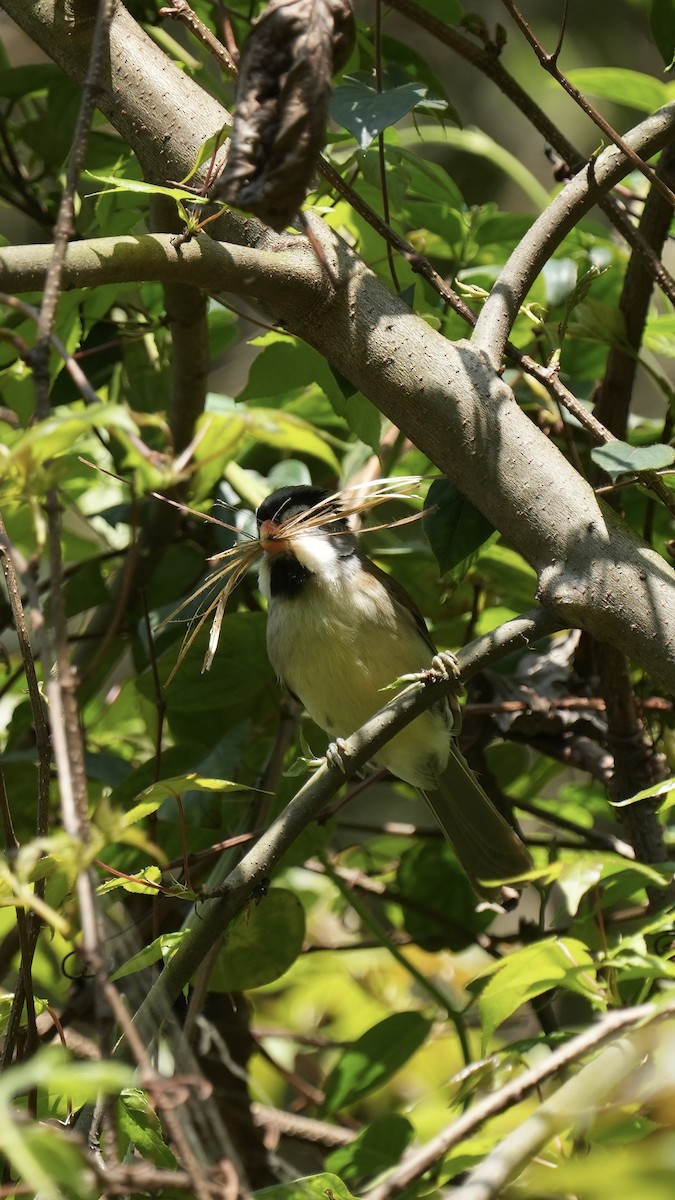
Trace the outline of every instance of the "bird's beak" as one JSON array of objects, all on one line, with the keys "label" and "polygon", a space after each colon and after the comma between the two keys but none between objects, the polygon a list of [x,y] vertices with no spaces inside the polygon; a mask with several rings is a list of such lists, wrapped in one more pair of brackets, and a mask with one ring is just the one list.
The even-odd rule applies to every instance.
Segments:
[{"label": "bird's beak", "polygon": [[290,541],[279,534],[281,526],[271,519],[263,522],[260,527],[259,534],[259,538],[263,549],[267,554],[274,555],[290,551]]}]

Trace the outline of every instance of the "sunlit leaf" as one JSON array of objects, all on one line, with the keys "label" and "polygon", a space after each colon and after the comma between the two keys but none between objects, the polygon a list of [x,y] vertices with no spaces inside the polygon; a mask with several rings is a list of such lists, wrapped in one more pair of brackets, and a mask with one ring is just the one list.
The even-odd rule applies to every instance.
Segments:
[{"label": "sunlit leaf", "polygon": [[355,1200],[351,1193],[343,1183],[340,1178],[333,1174],[323,1173],[323,1174],[300,1178],[288,1183],[278,1184],[255,1192],[256,1200]]},{"label": "sunlit leaf", "polygon": [[[625,800],[612,802],[614,808],[622,808],[639,802],[646,799],[655,798],[668,795],[675,790],[675,777],[671,776],[640,791],[631,797]],[[664,810],[671,807],[675,802],[675,795],[672,800],[667,800],[662,807]]]},{"label": "sunlit leaf", "polygon": [[[14,1001],[14,993],[0,996],[0,1035],[5,1033]],[[35,1015],[38,1016],[47,1010],[49,1005],[49,1001],[35,996],[33,999]],[[21,1016],[21,1026],[25,1027],[27,1020],[27,1015],[24,1007]]]},{"label": "sunlit leaf", "polygon": [[178,931],[161,935],[152,941],[131,957],[114,972],[110,979],[118,980],[142,970],[160,961],[168,962],[179,948],[182,941],[189,933],[189,929],[183,929]]},{"label": "sunlit leaf", "polygon": [[141,820],[159,808],[166,800],[181,796],[187,791],[206,791],[224,794],[246,790],[245,785],[226,780],[213,779],[202,776],[195,772],[189,772],[184,775],[156,782],[144,790],[140,795],[137,803],[125,815],[126,824],[132,824]]},{"label": "sunlit leaf", "polygon": [[654,77],[632,70],[616,67],[592,67],[575,69],[567,73],[570,79],[580,91],[607,100],[649,113],[670,102],[673,95],[673,88]]},{"label": "sunlit leaf", "polygon": [[[119,1095],[117,1111],[118,1132],[121,1137],[126,1139],[145,1160],[167,1170],[174,1168],[176,1164],[174,1156],[164,1140],[159,1119],[149,1104],[145,1093],[135,1088],[126,1088]],[[124,1154],[128,1146],[123,1146]]]},{"label": "sunlit leaf", "polygon": [[262,443],[284,450],[310,455],[321,460],[338,472],[339,464],[334,452],[320,432],[301,417],[282,409],[270,409],[255,407],[242,414],[247,431]]},{"label": "sunlit leaf", "polygon": [[[109,185],[110,191],[115,192],[127,192],[151,195],[155,194],[169,197],[175,200],[187,200],[193,202],[199,202],[200,198],[193,192],[179,186],[171,187],[147,182],[143,180],[98,174],[91,172],[84,172],[85,176],[95,182]],[[202,203],[206,202],[202,199]]]},{"label": "sunlit leaf", "polygon": [[548,938],[530,946],[526,946],[505,957],[492,972],[487,984],[480,995],[479,1004],[482,1020],[484,1050],[497,1028],[526,1002],[556,987],[580,993],[595,1004],[603,1004],[603,994],[595,982],[596,967],[585,945],[575,938]]},{"label": "sunlit leaf", "polygon": [[97,891],[100,896],[120,889],[128,892],[149,895],[156,894],[157,890],[155,885],[161,881],[162,873],[158,867],[152,865],[132,875],[121,877],[113,877],[98,886]]}]

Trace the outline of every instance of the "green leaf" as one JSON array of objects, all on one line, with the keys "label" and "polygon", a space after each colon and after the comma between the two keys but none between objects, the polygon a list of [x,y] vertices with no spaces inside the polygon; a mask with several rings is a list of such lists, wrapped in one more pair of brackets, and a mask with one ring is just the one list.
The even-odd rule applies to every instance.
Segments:
[{"label": "green leaf", "polygon": [[[528,1195],[533,1196],[560,1197],[565,1200],[571,1196],[582,1196],[585,1200],[672,1200],[673,1184],[673,1144],[672,1131],[661,1127],[656,1136],[626,1145],[623,1138],[623,1144],[609,1147],[591,1145],[587,1151],[556,1162],[554,1171],[548,1161],[545,1166],[533,1161],[527,1167]],[[617,1100],[614,1105],[607,1105],[604,1117],[594,1123],[586,1134],[586,1142],[594,1135],[596,1124],[605,1129],[616,1104],[619,1109],[610,1125],[622,1119],[621,1101]],[[666,1046],[656,1046],[649,1057],[653,1060],[656,1050],[666,1055]],[[592,1113],[584,1114],[585,1126],[589,1126]]]},{"label": "green leaf", "polygon": [[125,814],[125,824],[133,824],[157,810],[166,800],[182,796],[185,792],[196,791],[205,791],[223,793],[239,792],[247,789],[245,785],[230,781],[205,777],[195,772],[190,772],[183,775],[156,782],[140,793],[137,804]]},{"label": "green leaf", "polygon": [[365,150],[379,133],[388,127],[394,125],[417,106],[430,97],[426,85],[417,83],[406,83],[397,87],[379,92],[366,81],[356,77],[345,77],[342,83],[334,90],[331,102],[331,115],[334,120],[349,131],[356,139],[361,149]]},{"label": "green leaf", "polygon": [[63,76],[61,71],[52,63],[32,63],[28,65],[0,69],[0,96],[13,100],[26,100],[29,96],[33,96],[46,91]]},{"label": "green leaf", "polygon": [[432,1024],[418,1012],[412,1011],[389,1016],[370,1029],[344,1051],[326,1082],[325,1097],[321,1110],[323,1115],[331,1114],[359,1100],[384,1084],[401,1068],[424,1043]]},{"label": "green leaf", "polygon": [[553,988],[560,987],[582,994],[596,1004],[602,999],[602,994],[595,984],[595,965],[585,945],[576,939],[566,938],[550,938],[522,948],[504,958],[490,974],[490,978],[479,999],[483,1030],[482,1041],[484,1050],[497,1028],[526,1002]]},{"label": "green leaf", "polygon": [[569,916],[576,916],[582,899],[600,881],[603,871],[603,864],[599,859],[591,860],[582,857],[572,862],[566,862],[562,864],[556,877],[556,886],[563,896],[565,902],[564,907]]},{"label": "green leaf", "polygon": [[208,322],[209,352],[211,359],[217,358],[236,340],[239,330],[239,320],[238,315],[220,305],[213,299],[209,305]]},{"label": "green leaf", "polygon": [[[203,659],[207,648],[210,622],[206,622],[166,692],[167,716],[173,736],[189,743],[212,747],[222,736],[223,730],[251,717],[260,720],[273,711],[275,700],[275,677],[266,652],[266,618],[262,612],[227,612],[222,625],[218,648],[213,664],[207,673],[202,672]],[[160,657],[158,664],[161,679],[166,679],[176,666],[178,647],[173,643]],[[138,678],[137,687],[143,698],[154,704],[151,672],[147,671]]]},{"label": "green leaf", "polygon": [[77,409],[65,408],[57,410],[46,419],[33,426],[22,435],[14,445],[13,456],[17,461],[23,459],[27,453],[34,454],[42,460],[72,452],[76,440],[83,434],[95,428],[123,431],[138,436],[138,428],[127,406],[102,403],[86,407],[78,403]]},{"label": "green leaf", "polygon": [[569,72],[568,76],[573,84],[582,92],[645,112],[650,113],[668,103],[673,97],[673,88],[653,77],[633,70],[614,67],[580,68]]},{"label": "green leaf", "polygon": [[303,906],[295,893],[279,888],[272,888],[267,894],[251,905],[227,931],[225,943],[219,954],[209,981],[209,990],[216,992],[246,991],[273,982],[287,971],[301,952],[305,935],[305,919]]},{"label": "green leaf", "polygon": [[642,471],[655,470],[671,466],[675,460],[675,448],[664,444],[659,444],[643,447],[637,447],[621,441],[612,441],[603,446],[594,448],[590,453],[594,461],[613,481],[626,474],[636,474]]},{"label": "green leaf", "polygon": [[643,338],[644,347],[664,356],[675,357],[675,313],[664,313],[650,317],[645,326]]},{"label": "green leaf", "polygon": [[252,407],[242,414],[248,433],[254,436],[257,441],[280,449],[309,455],[321,460],[338,474],[340,469],[338,460],[322,434],[308,422],[302,418],[282,409]]},{"label": "green leaf", "polygon": [[441,576],[448,572],[456,569],[460,575],[462,566],[469,563],[471,559],[496,533],[490,521],[481,513],[448,480],[435,480],[429,489],[426,500],[426,511],[423,520],[424,529],[438,563]]},{"label": "green leaf", "polygon": [[88,1200],[100,1195],[100,1188],[94,1185],[90,1171],[79,1148],[65,1138],[62,1130],[31,1122],[26,1125],[5,1118],[0,1136],[0,1145],[15,1173],[23,1183],[40,1195],[43,1200]]},{"label": "green leaf", "polygon": [[140,950],[119,967],[110,978],[115,981],[142,970],[160,961],[168,962],[179,948],[182,941],[190,931],[186,928],[179,931],[162,934]]},{"label": "green leaf", "polygon": [[76,1095],[79,1104],[86,1102],[95,1102],[101,1093],[113,1095],[131,1084],[134,1076],[134,1069],[128,1064],[106,1060],[74,1062],[62,1059],[45,1071],[40,1082],[51,1094]]},{"label": "green leaf", "polygon": [[569,322],[569,331],[578,337],[609,346],[625,348],[627,343],[625,320],[623,313],[614,305],[600,300],[586,299],[577,306],[574,316],[574,320]]},{"label": "green leaf", "polygon": [[355,1200],[340,1178],[333,1174],[327,1173],[298,1179],[288,1183],[275,1185],[255,1192],[255,1200],[332,1200]]},{"label": "green leaf", "polygon": [[252,363],[247,384],[237,398],[238,409],[245,403],[250,411],[258,407],[280,407],[323,427],[330,426],[331,408],[342,417],[344,410],[344,394],[326,360],[312,347],[295,339],[273,332],[255,340],[253,345],[263,348]]},{"label": "green leaf", "polygon": [[123,1090],[119,1096],[117,1113],[119,1134],[128,1141],[121,1148],[121,1157],[125,1156],[129,1142],[146,1161],[153,1163],[158,1167],[170,1170],[175,1168],[176,1161],[172,1153],[164,1141],[158,1117],[150,1105],[144,1092],[135,1088]]},{"label": "green leaf", "polygon": [[599,892],[599,901],[602,909],[612,909],[628,900],[639,902],[645,891],[649,886],[663,890],[671,884],[673,875],[672,868],[667,862],[659,865],[659,870],[644,863],[627,860],[613,854],[604,854]]},{"label": "green leaf", "polygon": [[382,415],[372,402],[359,391],[334,368],[330,368],[338,386],[342,399],[342,404],[334,392],[330,398],[334,411],[344,418],[350,430],[362,441],[373,449],[374,453],[379,454],[382,423]]},{"label": "green leaf", "polygon": [[97,887],[97,893],[101,895],[121,889],[131,893],[150,895],[156,894],[157,889],[154,885],[161,881],[162,873],[158,867],[152,865],[132,875],[125,877],[113,877]]},{"label": "green leaf", "polygon": [[375,1176],[395,1165],[400,1161],[414,1134],[413,1125],[404,1117],[396,1113],[374,1121],[360,1132],[351,1145],[334,1150],[326,1159],[326,1166],[337,1173],[349,1184],[357,1184],[360,1180]]},{"label": "green leaf", "polygon": [[666,70],[670,70],[675,59],[675,0],[652,0],[650,10],[650,26],[654,41],[664,61]]},{"label": "green leaf", "polygon": [[[446,126],[443,131],[443,144],[445,148],[485,159],[490,165],[502,171],[517,184],[539,210],[543,210],[549,202],[549,193],[539,182],[533,174],[517,156],[509,151],[500,143],[480,130],[467,128],[459,129]],[[417,141],[416,131],[404,127],[398,132],[402,142],[412,143]]]},{"label": "green leaf", "polygon": [[[0,996],[0,1034],[4,1034],[6,1030],[14,999],[14,992]],[[40,1015],[48,1009],[49,1005],[49,1000],[34,997],[34,1004],[36,1017]],[[20,1024],[23,1028],[27,1023],[27,1016],[24,1008],[22,1011]]]},{"label": "green leaf", "polygon": [[188,183],[202,164],[213,157],[217,150],[222,148],[225,140],[231,131],[231,123],[225,122],[222,127],[213,134],[202,143],[192,167],[186,176],[180,182],[184,184]]},{"label": "green leaf", "polygon": [[171,187],[164,186],[137,179],[106,175],[85,171],[84,176],[95,182],[110,185],[110,189],[103,194],[110,194],[110,192],[126,192],[164,195],[177,201],[186,200],[196,203],[200,202],[204,203],[204,199],[179,186]]},{"label": "green leaf", "polygon": [[559,325],[559,336],[562,343],[565,337],[570,317],[576,307],[585,301],[594,282],[605,273],[605,269],[592,265],[584,272],[566,298],[563,315]]},{"label": "green leaf", "polygon": [[[675,791],[675,777],[671,777],[642,790],[625,800],[616,802],[611,802],[613,807],[618,808],[622,808],[639,802],[648,799],[668,795],[671,791]],[[662,806],[662,810],[672,807],[675,803],[675,794],[671,800],[667,802]]]}]

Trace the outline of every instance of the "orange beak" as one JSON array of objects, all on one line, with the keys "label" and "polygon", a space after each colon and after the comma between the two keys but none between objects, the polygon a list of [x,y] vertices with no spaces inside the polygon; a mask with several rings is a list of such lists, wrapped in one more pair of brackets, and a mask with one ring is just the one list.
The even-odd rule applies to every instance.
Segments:
[{"label": "orange beak", "polygon": [[290,548],[290,544],[289,540],[279,536],[279,530],[281,526],[271,519],[263,522],[260,527],[259,536],[264,551],[268,554],[273,555],[288,552]]}]

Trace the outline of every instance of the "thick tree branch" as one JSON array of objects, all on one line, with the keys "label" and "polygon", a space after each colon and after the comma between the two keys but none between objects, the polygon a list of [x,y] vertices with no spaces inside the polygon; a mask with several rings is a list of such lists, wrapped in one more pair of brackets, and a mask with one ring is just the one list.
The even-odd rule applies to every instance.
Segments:
[{"label": "thick tree branch", "polygon": [[[599,503],[591,489],[520,410],[495,370],[512,315],[535,273],[574,222],[628,170],[623,156],[613,147],[570,182],[529,234],[522,252],[512,258],[487,305],[482,334],[492,330],[497,342],[483,355],[476,344],[449,343],[393,297],[358,257],[315,217],[311,226],[340,285],[333,293],[324,273],[321,292],[298,281],[304,267],[315,281],[303,239],[278,236],[230,212],[210,227],[216,236],[269,252],[264,265],[278,281],[264,302],[288,329],[315,347],[453,480],[457,487],[491,519],[538,572],[540,601],[558,611],[565,624],[581,626],[621,648],[667,686],[675,684],[675,614],[671,600],[675,574]],[[204,139],[221,126],[224,114],[189,78],[172,66],[118,4],[111,28],[110,65],[101,105],[140,156],[152,178],[182,178],[192,166]],[[21,0],[4,0],[5,8],[75,78],[82,79],[84,48],[67,24],[55,0],[38,0],[27,9]],[[628,138],[641,154],[650,154],[668,141],[675,125],[675,104],[643,122]],[[283,281],[273,265],[280,250],[298,265]]]},{"label": "thick tree branch", "polygon": [[[328,286],[320,266],[305,240],[292,237],[275,237],[276,246],[271,250],[251,249],[231,243],[219,243],[206,236],[199,236],[177,247],[172,234],[99,238],[73,243],[67,249],[63,278],[64,288],[96,286],[106,283],[138,282],[149,279],[168,285],[192,286],[209,292],[228,291],[256,299],[267,299],[271,311],[287,302],[290,294],[298,301],[305,297],[308,311],[328,295]],[[0,289],[6,293],[39,290],[44,280],[51,249],[49,244],[0,248]]]},{"label": "thick tree branch", "polygon": [[[529,289],[545,263],[584,213],[624,177],[629,168],[626,157],[613,145],[591,161],[573,177],[536,221],[512,254],[500,274],[478,319],[472,340],[474,345],[487,351],[494,366],[499,366],[510,330]],[[642,157],[647,158],[669,143],[675,134],[675,102],[660,109],[627,134],[624,140]]]}]

